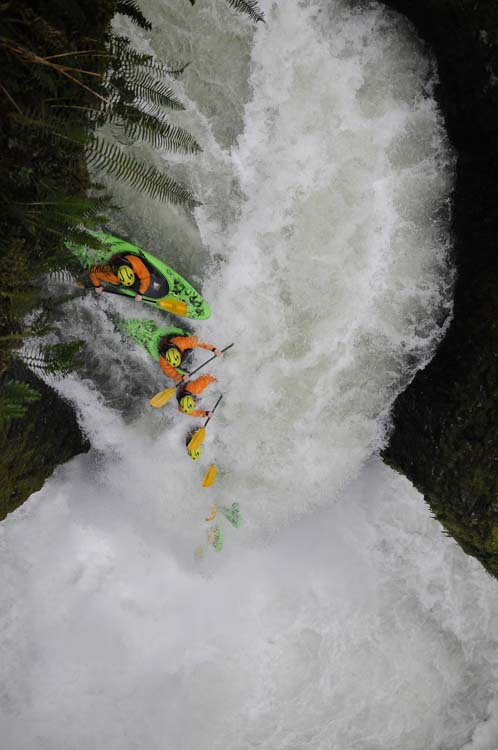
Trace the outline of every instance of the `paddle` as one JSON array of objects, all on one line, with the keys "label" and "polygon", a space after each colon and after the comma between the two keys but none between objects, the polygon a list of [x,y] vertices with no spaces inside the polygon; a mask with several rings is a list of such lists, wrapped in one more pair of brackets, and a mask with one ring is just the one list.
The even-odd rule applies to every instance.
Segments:
[{"label": "paddle", "polygon": [[186,303],[180,300],[168,299],[163,299],[154,303],[162,309],[178,316],[187,316],[187,312],[188,312]]},{"label": "paddle", "polygon": [[[151,398],[149,402],[152,407],[157,408],[163,407],[174,395],[176,388],[187,383],[189,381],[182,381],[174,386],[163,390]],[[214,359],[217,357],[214,355],[198,367],[188,374],[189,378]],[[232,343],[220,351],[225,352],[235,344]]]},{"label": "paddle", "polygon": [[[153,304],[170,313],[180,316],[187,316],[187,307],[186,303],[180,300],[170,299],[165,299],[154,301],[145,299],[144,301],[150,304]],[[120,291],[107,287],[102,287],[105,292],[122,296],[129,296],[127,295],[123,295]]]},{"label": "paddle", "polygon": [[[202,444],[205,438],[206,427],[212,417],[208,417],[208,418],[204,424],[200,429],[196,431],[189,442],[187,446],[187,451],[193,451],[198,449]],[[220,395],[216,403],[211,411],[214,412],[222,399],[223,395]]]},{"label": "paddle", "polygon": [[203,480],[202,487],[209,487],[214,484],[217,473],[217,468],[213,463],[208,469]]},{"label": "paddle", "polygon": [[[143,300],[146,302],[158,306],[162,309],[178,316],[187,316],[187,312],[188,312],[186,303],[180,300],[168,299],[156,300],[158,301],[148,300]],[[124,296],[128,296],[117,290],[103,286],[102,288],[104,292]],[[94,287],[85,287],[81,282],[74,282],[78,288],[89,289]]]}]

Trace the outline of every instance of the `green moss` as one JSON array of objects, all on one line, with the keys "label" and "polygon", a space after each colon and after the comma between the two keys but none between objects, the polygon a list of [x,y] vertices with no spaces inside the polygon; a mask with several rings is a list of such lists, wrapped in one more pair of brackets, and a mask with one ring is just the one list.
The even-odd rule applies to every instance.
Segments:
[{"label": "green moss", "polygon": [[494,554],[498,554],[498,525],[492,526],[490,532],[488,536],[485,540],[485,549],[490,553]]}]

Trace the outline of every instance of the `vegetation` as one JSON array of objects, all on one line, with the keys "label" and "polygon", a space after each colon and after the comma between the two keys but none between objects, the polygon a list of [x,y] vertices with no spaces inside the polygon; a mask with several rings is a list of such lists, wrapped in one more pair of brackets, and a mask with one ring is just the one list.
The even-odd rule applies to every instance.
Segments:
[{"label": "vegetation", "polygon": [[[260,21],[264,22],[264,15],[261,11],[256,0],[226,0],[229,6],[238,12],[249,16],[252,20],[256,22]],[[190,0],[191,5],[195,5],[196,0]]]},{"label": "vegetation", "polygon": [[32,494],[41,488],[45,480],[55,467],[89,448],[89,443],[81,433],[73,410],[70,405],[61,400],[53,389],[48,386],[21,363],[17,362],[11,368],[13,381],[20,384],[25,394],[31,394],[24,400],[21,392],[13,394],[6,375],[0,379],[0,390],[3,398],[7,395],[11,403],[19,402],[22,409],[26,408],[25,416],[13,419],[8,427],[0,428],[0,476],[2,480],[0,496],[0,521],[8,513],[14,510]]},{"label": "vegetation", "polygon": [[[201,149],[189,132],[168,122],[163,111],[184,109],[164,76],[174,79],[185,67],[169,70],[149,55],[136,52],[128,39],[112,34],[108,24],[115,10],[128,14],[141,28],[151,28],[134,0],[99,4],[98,10],[92,2],[57,2],[24,0],[0,5],[0,61],[4,75],[0,84],[0,145],[7,158],[0,172],[0,374],[6,370],[25,336],[39,333],[33,325],[28,331],[22,323],[28,311],[41,308],[43,318],[54,305],[39,293],[39,277],[48,271],[75,265],[66,252],[67,241],[99,245],[91,232],[105,222],[109,201],[99,185],[91,184],[86,165],[124,180],[157,199],[193,203],[193,195],[170,177],[126,154],[119,143],[104,140],[96,130],[107,122],[127,137],[128,144],[141,139],[158,147],[190,154]],[[40,369],[42,359],[53,374],[60,359],[49,355],[46,346],[42,356],[23,358]],[[59,373],[67,372],[67,361],[62,361]]]},{"label": "vegetation", "polygon": [[[174,80],[185,70],[186,64],[168,67],[133,48],[129,39],[113,34],[109,25],[114,13],[124,13],[144,31],[152,28],[135,0],[0,0],[0,147],[3,159],[0,168],[0,444],[4,458],[0,465],[3,484],[3,498],[13,496],[3,507],[6,513],[39,487],[54,465],[88,446],[81,436],[74,417],[63,420],[72,430],[60,429],[63,440],[55,439],[45,409],[65,412],[67,408],[35,374],[62,377],[78,366],[82,342],[46,343],[66,297],[53,298],[39,282],[48,275],[70,282],[80,267],[65,248],[68,242],[99,248],[100,244],[91,232],[105,223],[112,202],[99,184],[92,183],[88,170],[110,174],[159,200],[196,205],[192,193],[168,175],[135,159],[120,142],[146,141],[157,148],[193,155],[201,148],[189,132],[169,122],[167,113],[185,108],[174,92]],[[230,6],[257,21],[264,20],[254,0],[226,0]],[[107,122],[118,135],[118,141],[108,141],[100,133]],[[34,450],[39,452],[40,461],[35,460]],[[52,450],[46,454],[41,444]]]},{"label": "vegetation", "polygon": [[41,394],[29,385],[15,380],[9,380],[3,386],[2,393],[0,396],[0,427],[4,428],[9,426],[12,419],[17,419],[25,415],[29,404],[40,399]]}]

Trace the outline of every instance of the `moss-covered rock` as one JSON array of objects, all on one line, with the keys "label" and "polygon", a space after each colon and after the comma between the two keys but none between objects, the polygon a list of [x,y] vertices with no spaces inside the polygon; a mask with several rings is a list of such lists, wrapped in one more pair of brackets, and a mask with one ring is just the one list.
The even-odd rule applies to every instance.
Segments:
[{"label": "moss-covered rock", "polygon": [[89,450],[89,442],[82,434],[72,407],[58,396],[56,391],[47,385],[27,369],[18,367],[6,376],[15,378],[29,384],[41,394],[41,399],[29,405],[26,415],[20,419],[12,421],[9,427],[0,431],[0,520],[21,504],[34,492],[38,491],[57,466],[78,454]]},{"label": "moss-covered rock", "polygon": [[384,0],[386,5],[402,12],[413,21],[419,34],[428,44],[437,58],[440,82],[436,92],[445,117],[448,134],[458,154],[458,162],[453,211],[453,229],[458,276],[455,290],[454,319],[435,357],[397,400],[393,412],[393,431],[383,457],[386,462],[406,475],[424,495],[435,515],[466,552],[477,557],[488,571],[498,577],[498,210],[498,5],[488,0]]},{"label": "moss-covered rock", "polygon": [[[85,112],[86,103],[94,106],[95,96],[76,81],[71,66],[78,67],[84,61],[85,70],[96,73],[107,63],[98,54],[80,58],[81,50],[103,49],[118,0],[17,0],[13,2],[0,2],[0,64],[3,84],[0,88],[0,196],[0,378],[0,400],[6,401],[1,387],[13,376],[34,386],[43,395],[39,401],[30,404],[26,415],[0,431],[0,519],[40,488],[55,467],[90,447],[79,429],[72,407],[59,398],[56,392],[19,365],[15,353],[26,334],[26,314],[46,304],[39,291],[39,275],[46,270],[68,266],[71,258],[65,247],[64,218],[45,224],[29,213],[33,206],[57,205],[60,196],[76,199],[85,195],[90,183],[85,160],[84,139],[91,127]],[[44,136],[36,122],[50,123],[58,117],[64,130],[80,138],[50,138],[50,128]],[[54,61],[70,67],[68,76],[54,66]]]}]

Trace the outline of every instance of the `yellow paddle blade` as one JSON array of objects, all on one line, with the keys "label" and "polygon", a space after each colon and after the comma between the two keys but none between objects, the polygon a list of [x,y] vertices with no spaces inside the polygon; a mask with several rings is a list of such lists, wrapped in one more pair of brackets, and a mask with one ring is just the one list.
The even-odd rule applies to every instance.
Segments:
[{"label": "yellow paddle blade", "polygon": [[166,404],[173,396],[175,393],[176,387],[170,387],[158,393],[150,399],[149,403],[152,407],[156,408],[160,408]]},{"label": "yellow paddle blade", "polygon": [[180,316],[187,316],[187,307],[186,303],[180,300],[167,299],[157,301],[157,305],[163,309],[173,314]]},{"label": "yellow paddle blade", "polygon": [[207,487],[211,486],[215,481],[217,473],[217,468],[213,463],[208,469],[203,480],[202,486]]},{"label": "yellow paddle blade", "polygon": [[206,429],[203,427],[195,432],[188,444],[187,449],[192,452],[198,449],[202,444],[205,438]]}]

